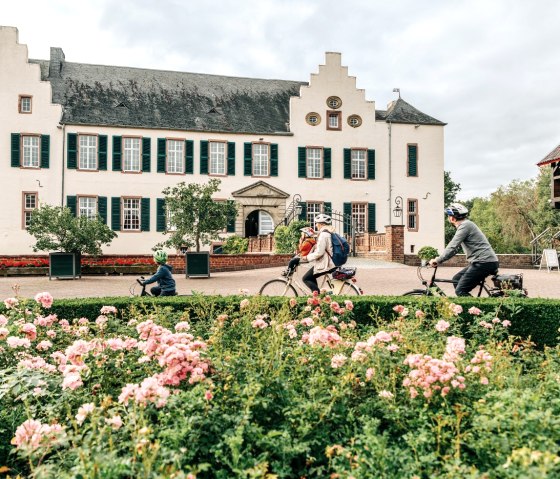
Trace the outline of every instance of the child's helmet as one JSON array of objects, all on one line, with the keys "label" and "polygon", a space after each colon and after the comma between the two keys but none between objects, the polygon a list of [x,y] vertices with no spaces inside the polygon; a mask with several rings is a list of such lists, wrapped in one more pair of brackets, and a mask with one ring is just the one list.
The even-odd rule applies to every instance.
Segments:
[{"label": "child's helmet", "polygon": [[162,264],[166,263],[168,258],[168,254],[164,251],[162,250],[158,250],[154,252],[153,256],[154,260],[158,263],[162,263]]},{"label": "child's helmet", "polygon": [[313,228],[309,227],[305,227],[300,229],[300,231],[306,235],[308,237],[314,237],[316,234]]}]

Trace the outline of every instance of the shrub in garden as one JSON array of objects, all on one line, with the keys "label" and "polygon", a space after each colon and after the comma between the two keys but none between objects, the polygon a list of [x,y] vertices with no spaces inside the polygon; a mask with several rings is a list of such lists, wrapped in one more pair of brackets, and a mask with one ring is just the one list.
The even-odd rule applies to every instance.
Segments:
[{"label": "shrub in garden", "polygon": [[509,335],[510,320],[501,318],[501,308],[486,312],[449,301],[398,304],[382,318],[373,312],[367,322],[353,302],[321,293],[303,301],[245,296],[218,304],[211,298],[198,297],[188,311],[142,302],[120,311],[108,305],[90,316],[69,321],[52,314],[50,294],[39,294],[33,302],[11,297],[5,301],[6,310],[0,318],[0,459],[12,472],[34,477],[261,478],[472,478],[557,477],[560,473],[559,382],[560,360],[558,347],[535,352],[529,344]]},{"label": "shrub in garden", "polygon": [[236,235],[231,235],[233,236],[229,236],[222,246],[222,249],[225,254],[242,254],[247,252],[249,240]]},{"label": "shrub in garden", "polygon": [[290,254],[295,252],[301,235],[300,229],[306,226],[310,226],[308,222],[300,220],[296,220],[285,226],[278,226],[274,232],[275,246],[275,253],[280,254]]}]

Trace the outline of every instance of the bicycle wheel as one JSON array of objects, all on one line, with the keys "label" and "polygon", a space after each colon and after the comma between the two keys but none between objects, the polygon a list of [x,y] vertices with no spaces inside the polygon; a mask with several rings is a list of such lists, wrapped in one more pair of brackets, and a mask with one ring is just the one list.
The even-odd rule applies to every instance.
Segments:
[{"label": "bicycle wheel", "polygon": [[285,280],[279,279],[275,279],[265,283],[261,288],[259,292],[260,295],[269,296],[278,296],[297,297],[298,295],[296,289],[290,284]]},{"label": "bicycle wheel", "polygon": [[338,295],[345,296],[363,295],[362,294],[362,293],[359,287],[358,287],[353,283],[345,280],[342,286]]},{"label": "bicycle wheel", "polygon": [[401,295],[403,296],[433,296],[433,294],[428,290],[422,290],[416,289],[418,290],[411,290]]}]

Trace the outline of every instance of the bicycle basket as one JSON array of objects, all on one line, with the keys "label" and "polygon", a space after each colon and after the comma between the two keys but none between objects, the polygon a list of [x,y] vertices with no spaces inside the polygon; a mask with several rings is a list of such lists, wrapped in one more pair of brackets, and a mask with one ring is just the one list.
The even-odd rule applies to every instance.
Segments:
[{"label": "bicycle basket", "polygon": [[346,280],[351,278],[355,276],[356,272],[356,268],[340,267],[338,267],[332,274],[333,279],[338,280]]},{"label": "bicycle basket", "polygon": [[513,290],[511,289],[522,290],[523,288],[523,276],[520,272],[519,274],[499,274],[492,277],[493,282],[495,287],[504,290]]}]

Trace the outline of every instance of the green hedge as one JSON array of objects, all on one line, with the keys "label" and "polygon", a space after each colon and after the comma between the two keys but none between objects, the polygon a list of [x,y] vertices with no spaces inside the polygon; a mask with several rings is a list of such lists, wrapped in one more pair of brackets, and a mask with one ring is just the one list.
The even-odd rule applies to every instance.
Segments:
[{"label": "green hedge", "polygon": [[[557,345],[558,341],[560,322],[560,300],[537,298],[481,298],[464,297],[447,299],[463,307],[464,311],[461,316],[465,321],[465,335],[469,321],[473,317],[466,312],[473,305],[488,314],[499,310],[499,318],[511,321],[510,333],[532,341],[540,347]],[[105,305],[115,306],[124,318],[128,317],[130,308],[141,308],[154,305],[180,313],[187,313],[192,320],[203,319],[213,319],[219,314],[226,311],[238,310],[243,296],[216,296],[195,295],[185,296],[152,298],[148,297],[116,297],[56,300],[49,312],[56,314],[59,318],[70,319],[83,317],[94,318],[100,314],[100,308]],[[441,298],[430,297],[361,296],[347,298],[352,300],[354,305],[354,318],[358,324],[367,324],[373,321],[382,322],[391,320],[396,315],[392,308],[399,303],[408,307],[412,316],[417,308],[427,312],[433,312]],[[287,303],[287,299],[263,297],[262,302],[263,313],[279,309]],[[298,298],[298,303],[305,303],[308,298]],[[3,304],[0,308],[0,313],[4,311]],[[341,302],[341,298],[334,298]]]}]

